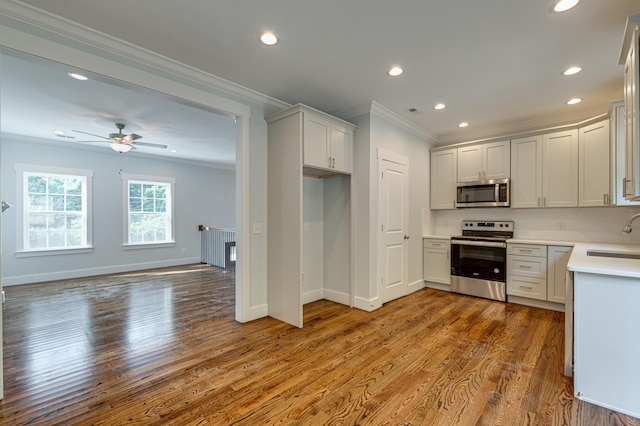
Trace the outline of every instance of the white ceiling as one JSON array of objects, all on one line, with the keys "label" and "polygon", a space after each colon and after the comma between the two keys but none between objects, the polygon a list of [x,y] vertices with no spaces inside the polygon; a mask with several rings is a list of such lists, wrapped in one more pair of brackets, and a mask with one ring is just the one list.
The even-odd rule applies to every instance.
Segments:
[{"label": "white ceiling", "polygon": [[[639,0],[582,0],[575,9],[561,14],[550,13],[551,0],[402,0],[397,2],[377,0],[219,0],[213,1],[175,0],[25,0],[29,4],[292,104],[300,102],[330,113],[338,113],[374,101],[415,124],[441,144],[483,138],[583,120],[608,111],[608,101],[622,98],[622,68],[618,63],[626,17],[640,12]],[[156,104],[140,104],[135,108],[109,110],[110,102],[103,104],[95,117],[88,116],[95,102],[84,100],[85,122],[68,124],[90,132],[111,132],[109,125],[120,118],[130,125],[127,130],[144,135],[143,141],[161,143],[169,124],[162,119],[147,123],[144,118],[161,112]],[[269,47],[260,44],[257,37],[267,29],[281,37],[277,45]],[[395,79],[384,74],[391,65],[403,65],[406,73]],[[562,76],[563,69],[578,64],[584,71],[572,77]],[[575,96],[585,100],[571,107],[564,103]],[[439,101],[448,106],[440,112],[431,108]],[[471,126],[461,130],[456,124],[467,120]],[[70,96],[65,92],[51,95]]]},{"label": "white ceiling", "polygon": [[[83,71],[76,70],[61,64],[12,52],[3,52],[0,98],[2,104],[0,119],[3,133],[25,136],[44,143],[76,143],[76,148],[89,149],[101,149],[119,156],[109,146],[107,140],[75,132],[76,130],[106,137],[111,133],[118,133],[115,123],[125,123],[124,134],[134,133],[142,136],[139,142],[167,145],[167,149],[138,146],[133,154],[159,155],[184,160],[202,162],[212,166],[231,168],[235,167],[235,151],[236,127],[233,117],[179,102],[174,98]],[[90,78],[86,81],[79,81],[69,77],[68,72],[80,72]],[[64,131],[64,136],[54,135],[55,130]],[[78,141],[103,141],[95,143],[83,143]]]}]

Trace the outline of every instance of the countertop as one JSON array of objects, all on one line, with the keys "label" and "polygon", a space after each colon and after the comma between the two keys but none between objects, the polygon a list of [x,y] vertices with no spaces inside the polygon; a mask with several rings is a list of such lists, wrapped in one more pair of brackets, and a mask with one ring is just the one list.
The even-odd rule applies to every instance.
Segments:
[{"label": "countertop", "polygon": [[568,271],[618,276],[640,278],[640,259],[632,259],[591,256],[586,255],[588,251],[622,252],[640,254],[640,245],[620,244],[575,243],[574,247],[567,266]]}]

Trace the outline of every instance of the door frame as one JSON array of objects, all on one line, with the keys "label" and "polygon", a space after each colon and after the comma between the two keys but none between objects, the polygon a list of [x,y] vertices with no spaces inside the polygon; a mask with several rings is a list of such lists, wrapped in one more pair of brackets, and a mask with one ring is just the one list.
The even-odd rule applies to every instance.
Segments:
[{"label": "door frame", "polygon": [[[384,256],[385,242],[381,236],[382,226],[382,201],[382,176],[383,162],[386,161],[401,165],[406,166],[407,170],[407,179],[409,175],[410,160],[407,156],[378,147],[377,152],[377,199],[377,206],[378,204],[376,223],[376,235],[381,237],[376,238],[377,254],[377,272],[376,281],[377,297],[380,301],[380,306],[389,301],[383,301],[382,292],[383,280],[386,274],[386,264]],[[408,240],[404,240],[404,254],[403,275],[405,276],[408,294],[409,249]],[[406,214],[407,218],[407,227],[409,226],[408,201],[407,197]],[[409,190],[409,181],[407,180],[406,184],[407,195]]]}]

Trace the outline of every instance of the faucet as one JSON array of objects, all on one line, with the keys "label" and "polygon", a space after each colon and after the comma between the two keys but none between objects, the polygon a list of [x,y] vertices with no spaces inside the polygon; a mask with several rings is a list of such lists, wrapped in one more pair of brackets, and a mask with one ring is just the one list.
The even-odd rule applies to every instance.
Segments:
[{"label": "faucet", "polygon": [[639,217],[640,217],[640,213],[636,213],[638,214],[633,215],[625,225],[622,230],[622,233],[629,234],[632,232],[632,225],[633,221]]}]

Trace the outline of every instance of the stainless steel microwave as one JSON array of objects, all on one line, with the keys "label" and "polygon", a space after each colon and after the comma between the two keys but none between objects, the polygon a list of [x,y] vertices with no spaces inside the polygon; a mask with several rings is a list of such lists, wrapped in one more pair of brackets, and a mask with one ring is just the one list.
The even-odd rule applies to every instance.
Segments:
[{"label": "stainless steel microwave", "polygon": [[456,208],[482,207],[510,207],[510,184],[509,179],[470,182],[461,182],[457,183],[456,192]]}]

